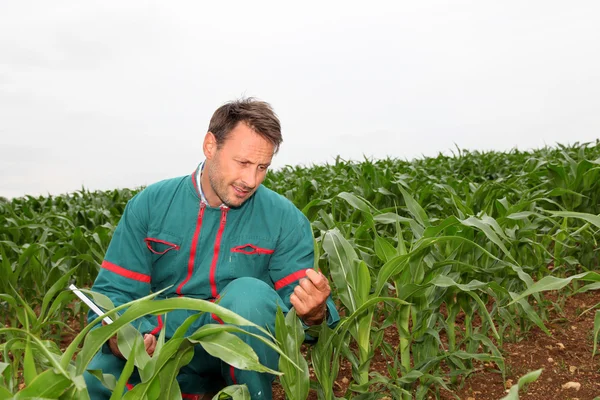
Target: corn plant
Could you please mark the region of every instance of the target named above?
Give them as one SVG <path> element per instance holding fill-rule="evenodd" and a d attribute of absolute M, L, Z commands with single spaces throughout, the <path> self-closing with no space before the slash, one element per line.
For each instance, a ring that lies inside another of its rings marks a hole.
<path fill-rule="evenodd" d="M 282 350 L 295 364 L 291 363 L 287 358 L 280 358 L 279 363 L 279 368 L 282 374 L 280 377 L 281 384 L 285 391 L 287 398 L 299 400 L 305 400 L 308 396 L 309 389 L 310 385 L 308 364 L 300 352 L 300 348 L 305 338 L 304 329 L 293 308 L 284 316 L 280 308 L 278 308 L 276 319 L 276 337 L 280 344 Z"/>
<path fill-rule="evenodd" d="M 288 360 L 290 367 L 297 367 L 296 363 L 287 357 L 266 330 L 226 309 L 208 301 L 186 298 L 177 298 L 161 300 L 152 300 L 159 293 L 113 308 L 109 299 L 97 293 L 89 292 L 97 303 L 110 311 L 89 323 L 74 339 L 64 352 L 49 349 L 44 342 L 28 330 L 27 322 L 24 329 L 14 328 L 0 328 L 0 335 L 13 334 L 11 346 L 5 352 L 20 347 L 24 347 L 23 364 L 25 389 L 19 390 L 14 378 L 0 387 L 0 398 L 49 398 L 82 399 L 89 398 L 82 375 L 93 357 L 110 337 L 117 334 L 119 348 L 128 361 L 118 381 L 98 371 L 92 371 L 113 393 L 113 399 L 145 398 L 150 399 L 169 398 L 182 398 L 175 378 L 180 368 L 191 360 L 194 346 L 201 345 L 210 354 L 221 359 L 238 369 L 248 369 L 280 375 L 280 372 L 272 370 L 260 364 L 254 350 L 233 333 L 252 335 L 280 353 L 281 357 Z M 146 355 L 141 334 L 130 324 L 138 318 L 150 314 L 160 314 L 175 309 L 195 310 L 199 313 L 190 317 L 178 329 L 170 340 L 165 343 L 163 330 L 160 335 L 156 351 L 152 356 Z M 209 324 L 202 327 L 189 336 L 184 336 L 186 331 L 202 312 L 216 313 L 226 324 Z M 124 386 L 134 367 L 138 369 L 142 382 L 123 396 Z M 49 367 L 40 373 L 34 359 L 33 352 L 39 352 Z M 112 324 L 100 327 L 96 326 L 106 315 L 116 318 Z M 248 332 L 238 326 L 251 326 L 258 329 L 261 335 Z M 14 368 L 4 362 L 0 367 L 4 372 L 3 377 Z M 243 398 L 245 392 L 238 387 L 236 396 Z"/>

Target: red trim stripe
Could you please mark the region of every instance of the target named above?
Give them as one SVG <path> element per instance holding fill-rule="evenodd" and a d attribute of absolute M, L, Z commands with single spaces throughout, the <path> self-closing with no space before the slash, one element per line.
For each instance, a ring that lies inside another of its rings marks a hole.
<path fill-rule="evenodd" d="M 148 275 L 128 270 L 124 268 L 114 264 L 106 260 L 102 262 L 101 268 L 105 269 L 112 272 L 127 278 L 145 283 L 150 283 L 152 278 Z"/>
<path fill-rule="evenodd" d="M 176 293 L 180 296 L 182 296 L 182 290 L 184 286 L 190 279 L 192 275 L 194 268 L 195 257 L 196 253 L 199 236 L 202 224 L 203 216 L 206 205 L 203 203 L 201 203 L 197 219 L 197 223 L 192 241 L 190 252 L 190 256 L 188 260 L 188 267 L 187 276 L 185 280 L 177 287 Z"/>
<path fill-rule="evenodd" d="M 235 375 L 235 370 L 233 366 L 230 366 L 230 375 L 232 379 L 233 384 L 237 384 L 237 381 Z"/>
<path fill-rule="evenodd" d="M 229 208 L 225 207 L 221 207 L 221 219 L 219 229 L 217 233 L 214 249 L 213 257 L 212 262 L 210 269 L 209 276 L 209 281 L 211 289 L 211 293 L 213 298 L 217 298 L 218 294 L 216 282 L 216 269 L 218 261 L 219 254 L 221 242 L 222 237 L 226 222 L 227 217 L 227 213 Z"/>
<path fill-rule="evenodd" d="M 281 279 L 274 283 L 275 290 L 278 290 L 285 286 L 306 276 L 306 270 L 301 270 L 293 273 Z"/>
<path fill-rule="evenodd" d="M 157 317 L 158 323 L 157 327 L 150 332 L 153 336 L 154 335 L 158 334 L 161 330 L 163 326 L 163 321 L 161 315 L 158 315 Z"/>
<path fill-rule="evenodd" d="M 204 394 L 190 394 L 182 393 L 181 395 L 183 399 L 196 400 L 200 400 L 203 395 Z"/>
<path fill-rule="evenodd" d="M 213 313 L 211 313 L 211 315 L 212 319 L 219 323 L 220 324 L 224 324 L 224 321 L 217 315 Z"/>

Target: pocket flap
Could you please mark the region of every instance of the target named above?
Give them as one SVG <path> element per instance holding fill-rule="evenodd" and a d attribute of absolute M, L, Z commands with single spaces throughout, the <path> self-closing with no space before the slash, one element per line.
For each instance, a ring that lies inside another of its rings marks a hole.
<path fill-rule="evenodd" d="M 150 235 L 144 239 L 145 244 L 151 252 L 158 255 L 162 255 L 166 253 L 171 250 L 180 250 L 180 246 L 181 240 L 173 235 L 169 235 L 164 233 L 160 233 L 155 235 Z"/>
<path fill-rule="evenodd" d="M 231 252 L 236 253 L 240 253 L 249 255 L 256 254 L 273 254 L 275 250 L 271 249 L 268 249 L 259 247 L 253 244 L 246 244 L 242 245 L 231 248 Z"/>

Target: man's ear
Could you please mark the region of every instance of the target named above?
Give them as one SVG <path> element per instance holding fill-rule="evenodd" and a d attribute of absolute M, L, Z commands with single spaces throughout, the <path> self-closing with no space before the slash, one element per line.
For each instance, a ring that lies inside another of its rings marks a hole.
<path fill-rule="evenodd" d="M 203 151 L 206 158 L 206 159 L 210 159 L 213 158 L 217 150 L 217 142 L 215 137 L 213 133 L 209 131 L 205 136 L 203 144 Z"/>

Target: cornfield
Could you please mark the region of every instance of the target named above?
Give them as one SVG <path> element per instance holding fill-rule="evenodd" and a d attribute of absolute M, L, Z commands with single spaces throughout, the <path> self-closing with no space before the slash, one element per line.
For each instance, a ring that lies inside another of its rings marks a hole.
<path fill-rule="evenodd" d="M 451 390 L 481 362 L 493 363 L 500 374 L 506 373 L 501 346 L 536 327 L 546 332 L 548 316 L 544 291 L 558 291 L 564 296 L 600 288 L 598 240 L 600 236 L 600 146 L 599 142 L 526 151 L 494 152 L 458 151 L 453 155 L 406 161 L 392 159 L 351 162 L 337 158 L 333 164 L 285 168 L 269 173 L 264 184 L 292 201 L 311 221 L 315 239 L 315 266 L 329 278 L 342 319 L 333 331 L 324 325 L 308 333 L 319 338 L 304 357 L 299 349 L 305 333 L 293 312 L 278 315 L 275 336 L 263 330 L 262 339 L 281 354 L 279 371 L 268 370 L 234 333 L 250 334 L 241 327 L 253 324 L 213 303 L 185 298 L 154 300 L 155 294 L 115 309 L 107 298 L 88 292 L 113 316 L 120 313 L 114 324 L 97 328 L 101 319 L 85 321 L 86 310 L 66 288 L 71 281 L 82 287 L 91 287 L 123 208 L 137 190 L 91 192 L 84 189 L 67 195 L 0 200 L 0 399 L 24 398 L 88 399 L 82 373 L 102 344 L 117 331 L 128 362 L 120 380 L 94 372 L 114 393 L 113 398 L 182 398 L 174 378 L 179 368 L 189 362 L 194 345 L 201 344 L 233 366 L 276 374 L 288 398 L 304 400 L 312 388 L 320 399 L 336 399 L 333 389 L 342 360 L 352 365 L 352 380 L 342 398 L 363 399 L 393 398 L 404 399 L 438 397 L 441 388 Z M 185 338 L 185 327 L 173 338 L 165 342 L 163 333 L 153 357 L 144 352 L 140 334 L 130 325 L 138 316 L 180 308 L 217 313 L 227 324 L 202 328 Z M 377 351 L 389 360 L 387 375 L 372 370 L 370 364 Z M 124 385 L 135 365 L 144 383 L 123 394 Z M 248 398 L 244 387 L 228 387 L 215 398 Z M 383 331 L 392 326 L 398 331 L 399 343 L 387 343 Z M 595 357 L 600 329 L 600 311 L 596 311 L 593 339 Z M 523 378 L 523 384 L 539 376 L 539 370 Z M 518 399 L 517 386 L 506 399 Z M 65 344 L 62 337 L 71 331 L 71 340 Z"/>

